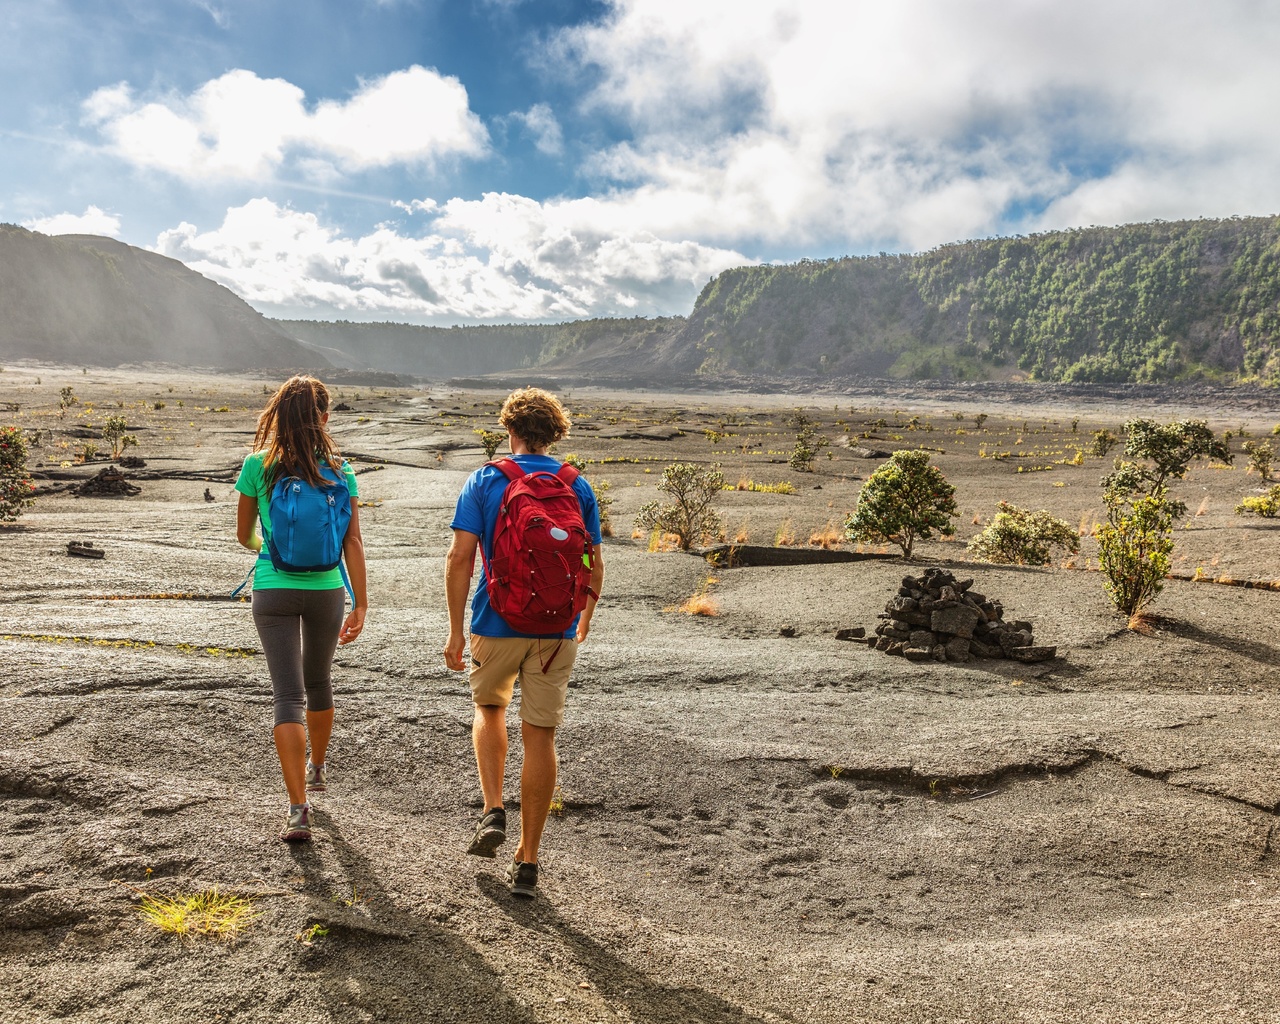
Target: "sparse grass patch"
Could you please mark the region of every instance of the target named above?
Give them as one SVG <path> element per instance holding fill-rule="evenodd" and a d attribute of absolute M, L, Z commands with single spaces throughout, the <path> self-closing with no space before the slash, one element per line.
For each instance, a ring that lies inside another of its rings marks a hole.
<path fill-rule="evenodd" d="M 720 616 L 720 607 L 717 600 L 708 592 L 712 581 L 708 578 L 700 588 L 677 608 L 679 612 L 695 616 L 716 617 Z"/>
<path fill-rule="evenodd" d="M 843 539 L 843 530 L 835 524 L 832 520 L 828 520 L 826 524 L 818 530 L 813 532 L 809 538 L 809 544 L 824 549 L 832 549 L 840 546 Z"/>
<path fill-rule="evenodd" d="M 792 520 L 788 518 L 781 523 L 775 532 L 773 546 L 777 547 L 795 545 L 796 539 Z"/>
<path fill-rule="evenodd" d="M 201 936 L 233 941 L 259 916 L 250 899 L 220 891 L 215 887 L 195 894 L 172 896 L 144 894 L 139 907 L 139 912 L 143 919 L 165 933 L 186 937 Z"/>
<path fill-rule="evenodd" d="M 781 481 L 770 484 L 755 481 L 742 476 L 733 487 L 726 485 L 725 489 L 730 490 L 789 495 L 797 493 L 795 487 L 788 481 Z"/>

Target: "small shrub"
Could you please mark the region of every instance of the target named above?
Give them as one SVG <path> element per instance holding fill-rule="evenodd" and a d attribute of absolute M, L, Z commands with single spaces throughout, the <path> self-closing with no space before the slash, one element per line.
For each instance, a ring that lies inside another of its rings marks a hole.
<path fill-rule="evenodd" d="M 28 473 L 26 462 L 28 454 L 27 439 L 22 430 L 15 426 L 0 427 L 0 522 L 15 522 L 25 510 L 34 504 L 34 484 Z"/>
<path fill-rule="evenodd" d="M 797 430 L 796 440 L 789 458 L 789 463 L 792 468 L 800 472 L 813 472 L 815 459 L 823 448 L 829 445 L 829 439 L 817 433 L 812 421 L 802 413 L 797 413 L 791 421 Z"/>
<path fill-rule="evenodd" d="M 1224 441 L 1218 440 L 1204 421 L 1186 420 L 1162 424 L 1139 418 L 1125 422 L 1124 428 L 1127 436 L 1124 454 L 1137 461 L 1117 460 L 1114 471 L 1102 480 L 1102 485 L 1107 492 L 1116 494 L 1118 500 L 1131 500 L 1139 495 L 1158 498 L 1174 520 L 1184 517 L 1188 510 L 1184 501 L 1168 497 L 1167 488 L 1168 481 L 1184 479 L 1193 460 L 1205 459 L 1228 467 L 1234 458 Z"/>
<path fill-rule="evenodd" d="M 773 547 L 789 546 L 794 545 L 796 541 L 792 520 L 788 518 L 781 523 L 775 532 L 773 543 Z"/>
<path fill-rule="evenodd" d="M 127 422 L 123 417 L 109 416 L 106 421 L 103 432 L 103 438 L 109 443 L 111 450 L 111 458 L 118 459 L 125 449 L 137 446 L 138 442 L 134 435 L 127 433 Z"/>
<path fill-rule="evenodd" d="M 503 441 L 507 440 L 507 433 L 477 428 L 473 432 L 480 436 L 482 446 L 486 455 L 486 461 L 493 461 L 498 450 Z M 576 469 L 582 470 L 583 466 L 574 464 Z M 566 462 L 571 461 L 567 457 Z"/>
<path fill-rule="evenodd" d="M 1280 484 L 1275 484 L 1262 496 L 1245 497 L 1235 509 L 1235 513 L 1239 515 L 1256 515 L 1268 519 L 1280 516 Z"/>
<path fill-rule="evenodd" d="M 601 535 L 609 538 L 614 535 L 611 510 L 614 499 L 608 492 L 611 488 L 610 482 L 606 480 L 597 481 L 589 481 L 598 506 Z"/>
<path fill-rule="evenodd" d="M 166 408 L 166 404 L 163 400 L 158 400 L 153 403 L 153 407 L 155 411 L 160 411 Z"/>
<path fill-rule="evenodd" d="M 989 417 L 987 413 L 979 413 L 973 417 L 976 428 L 982 428 Z"/>
<path fill-rule="evenodd" d="M 900 450 L 872 473 L 860 492 L 854 512 L 845 519 L 845 534 L 851 540 L 896 543 L 910 559 L 915 541 L 931 539 L 935 532 L 943 536 L 954 535 L 951 519 L 958 516 L 954 487 L 947 482 L 940 469 L 929 464 L 929 452 L 922 450 Z"/>
<path fill-rule="evenodd" d="M 1092 433 L 1093 440 L 1088 453 L 1099 458 L 1105 458 L 1119 442 L 1120 438 L 1108 429 L 1104 428 Z"/>
<path fill-rule="evenodd" d="M 641 507 L 634 520 L 636 526 L 646 530 L 672 534 L 677 537 L 681 550 L 688 550 L 693 544 L 716 535 L 720 528 L 720 517 L 713 504 L 724 486 L 724 478 L 718 463 L 704 470 L 691 463 L 673 463 L 664 469 L 657 489 L 672 499 L 668 504 L 654 500 Z"/>
<path fill-rule="evenodd" d="M 78 399 L 75 394 L 72 386 L 68 385 L 60 388 L 60 399 L 59 404 L 60 410 L 64 410 L 78 403 Z"/>
<path fill-rule="evenodd" d="M 1247 441 L 1243 447 L 1248 456 L 1249 469 L 1258 473 L 1262 481 L 1266 483 L 1270 481 L 1274 453 L 1270 440 L 1258 441 Z"/>
<path fill-rule="evenodd" d="M 1000 564 L 1035 565 L 1040 566 L 1052 564 L 1051 549 L 1057 547 L 1075 555 L 1079 550 L 1078 534 L 1069 523 L 1053 516 L 1046 510 L 1032 511 L 1001 501 L 997 513 L 986 528 L 972 539 L 967 546 L 968 553 L 979 560 Z"/>
<path fill-rule="evenodd" d="M 1170 554 L 1173 548 L 1172 534 L 1173 512 L 1163 493 L 1127 500 L 1128 496 L 1109 490 L 1104 497 L 1108 511 L 1107 521 L 1098 528 L 1099 560 L 1106 593 L 1118 610 L 1132 617 L 1159 594 L 1170 569 Z"/>

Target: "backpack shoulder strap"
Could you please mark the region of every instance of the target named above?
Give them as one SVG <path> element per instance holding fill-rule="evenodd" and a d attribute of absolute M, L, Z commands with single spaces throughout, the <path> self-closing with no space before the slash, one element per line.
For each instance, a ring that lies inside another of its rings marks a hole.
<path fill-rule="evenodd" d="M 501 459 L 488 462 L 485 465 L 496 467 L 511 481 L 515 481 L 521 479 L 528 474 L 511 458 L 506 457 Z"/>
<path fill-rule="evenodd" d="M 567 485 L 571 487 L 580 475 L 579 471 L 575 467 L 568 463 L 563 463 L 557 471 L 555 475 Z"/>

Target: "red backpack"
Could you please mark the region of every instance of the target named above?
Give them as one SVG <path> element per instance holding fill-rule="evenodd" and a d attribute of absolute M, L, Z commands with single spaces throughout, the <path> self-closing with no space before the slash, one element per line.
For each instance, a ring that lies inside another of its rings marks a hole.
<path fill-rule="evenodd" d="M 495 527 L 491 559 L 484 559 L 487 594 L 491 606 L 514 631 L 539 636 L 563 635 L 586 605 L 588 595 L 596 596 L 589 586 L 594 562 L 592 539 L 585 528 L 580 501 L 572 485 L 579 475 L 575 468 L 564 463 L 556 473 L 537 471 L 527 473 L 510 457 L 487 463 L 500 469 L 508 479 Z"/>

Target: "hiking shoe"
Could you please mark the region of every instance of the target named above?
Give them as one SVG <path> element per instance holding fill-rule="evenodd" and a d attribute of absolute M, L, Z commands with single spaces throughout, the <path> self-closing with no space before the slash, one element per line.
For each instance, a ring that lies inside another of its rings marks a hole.
<path fill-rule="evenodd" d="M 536 894 L 536 888 L 538 876 L 538 864 L 513 860 L 508 866 L 506 873 L 506 879 L 513 895 L 525 898 L 533 898 Z"/>
<path fill-rule="evenodd" d="M 466 852 L 470 855 L 493 858 L 506 837 L 506 817 L 504 808 L 498 807 L 490 810 L 481 817 Z"/>
<path fill-rule="evenodd" d="M 289 842 L 302 842 L 309 841 L 312 837 L 312 829 L 310 819 L 310 807 L 308 803 L 299 805 L 291 805 L 285 825 L 279 836 L 282 841 Z"/>
<path fill-rule="evenodd" d="M 327 788 L 327 776 L 325 764 L 317 766 L 308 760 L 306 768 L 306 793 L 325 793 Z"/>

